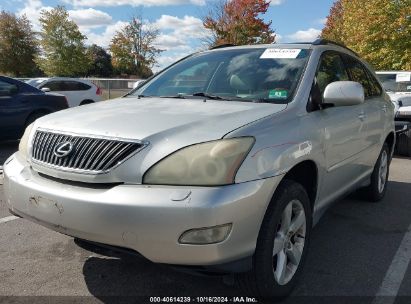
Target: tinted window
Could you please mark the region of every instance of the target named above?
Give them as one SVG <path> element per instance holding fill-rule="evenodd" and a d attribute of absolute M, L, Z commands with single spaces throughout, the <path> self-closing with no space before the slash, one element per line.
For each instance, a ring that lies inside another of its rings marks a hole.
<path fill-rule="evenodd" d="M 333 82 L 340 81 L 344 81 L 349 80 L 349 78 L 343 62 L 341 57 L 338 53 L 332 52 L 327 52 L 323 54 L 323 55 L 320 61 L 319 67 L 316 76 L 318 87 L 322 96 L 327 85 Z"/>
<path fill-rule="evenodd" d="M 45 88 L 49 88 L 51 92 L 52 91 L 62 91 L 62 82 L 60 81 L 51 81 L 46 83 L 42 85 L 41 85 L 40 89 Z"/>
<path fill-rule="evenodd" d="M 88 85 L 80 82 L 72 81 L 64 81 L 63 86 L 63 90 L 66 91 L 78 91 L 87 90 L 91 88 L 92 87 Z"/>
<path fill-rule="evenodd" d="M 357 60 L 349 56 L 346 56 L 346 64 L 352 81 L 358 82 L 362 85 L 364 89 L 365 97 L 368 97 L 373 96 L 373 89 L 369 81 L 367 74 L 363 65 Z"/>
<path fill-rule="evenodd" d="M 1 81 L 0 79 L 0 96 L 5 96 L 13 94 L 18 92 L 18 89 L 16 85 L 8 83 L 9 82 Z"/>
<path fill-rule="evenodd" d="M 382 92 L 382 89 L 380 85 L 374 76 L 369 70 L 365 68 L 367 73 L 371 89 L 371 96 L 381 96 Z"/>

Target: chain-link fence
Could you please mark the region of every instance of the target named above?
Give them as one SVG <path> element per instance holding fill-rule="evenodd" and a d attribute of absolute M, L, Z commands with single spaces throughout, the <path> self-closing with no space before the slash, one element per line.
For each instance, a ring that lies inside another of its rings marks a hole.
<path fill-rule="evenodd" d="M 102 98 L 105 100 L 120 97 L 132 90 L 134 85 L 139 79 L 112 79 L 106 78 L 108 79 L 100 78 L 85 78 L 90 81 L 91 81 L 95 84 L 102 89 Z"/>

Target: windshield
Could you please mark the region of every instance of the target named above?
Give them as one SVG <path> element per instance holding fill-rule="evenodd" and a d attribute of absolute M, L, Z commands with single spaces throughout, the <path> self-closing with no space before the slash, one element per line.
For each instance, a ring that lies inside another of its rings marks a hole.
<path fill-rule="evenodd" d="M 397 76 L 396 72 L 391 74 L 377 74 L 377 75 L 381 82 L 384 88 L 387 92 L 411 92 L 411 81 L 405 81 L 397 82 Z"/>
<path fill-rule="evenodd" d="M 250 49 L 243 49 L 221 50 L 194 55 L 172 66 L 135 91 L 131 95 L 143 97 L 152 97 L 150 96 L 185 98 L 189 96 L 200 96 L 213 99 L 220 99 L 240 101 L 270 102 L 277 103 L 287 103 L 291 101 L 309 57 L 310 50 L 300 49 L 279 49 L 254 48 Z"/>

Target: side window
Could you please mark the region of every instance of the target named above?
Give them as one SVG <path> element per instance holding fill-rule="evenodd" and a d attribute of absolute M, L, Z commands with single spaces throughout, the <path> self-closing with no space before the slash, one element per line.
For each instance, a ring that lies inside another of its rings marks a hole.
<path fill-rule="evenodd" d="M 345 81 L 349 79 L 348 75 L 341 57 L 338 53 L 332 52 L 325 52 L 322 56 L 317 72 L 316 77 L 317 84 L 322 97 L 324 92 L 327 85 L 333 82 L 340 81 Z"/>
<path fill-rule="evenodd" d="M 1 81 L 0 79 L 0 96 L 9 96 L 18 92 L 18 88 L 16 85 L 8 83 L 9 82 Z"/>
<path fill-rule="evenodd" d="M 86 84 L 80 82 L 72 81 L 65 81 L 63 87 L 64 87 L 64 91 L 79 91 L 86 90 L 91 89 L 89 88 L 91 87 Z"/>
<path fill-rule="evenodd" d="M 367 69 L 366 69 L 369 81 L 371 88 L 371 96 L 381 96 L 383 91 L 379 83 L 371 72 Z"/>
<path fill-rule="evenodd" d="M 358 82 L 363 85 L 365 96 L 366 98 L 372 96 L 373 96 L 373 89 L 370 83 L 366 72 L 362 64 L 357 60 L 352 57 L 348 56 L 346 56 L 346 62 L 349 73 L 352 81 Z"/>
<path fill-rule="evenodd" d="M 81 82 L 76 82 L 77 90 L 82 91 L 88 90 L 92 87 L 91 86 Z"/>
<path fill-rule="evenodd" d="M 51 92 L 52 91 L 62 91 L 62 85 L 61 81 L 53 81 L 43 84 L 40 88 L 40 89 L 45 88 L 49 88 Z"/>

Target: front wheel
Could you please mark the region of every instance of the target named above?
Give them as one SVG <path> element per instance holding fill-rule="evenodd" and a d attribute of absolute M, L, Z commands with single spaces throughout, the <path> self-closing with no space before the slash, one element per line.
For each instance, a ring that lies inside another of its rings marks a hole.
<path fill-rule="evenodd" d="M 387 187 L 389 173 L 390 155 L 388 146 L 386 143 L 384 144 L 374 168 L 373 172 L 371 176 L 371 181 L 370 185 L 363 189 L 364 198 L 369 201 L 373 202 L 377 202 L 381 200 L 385 195 Z"/>
<path fill-rule="evenodd" d="M 253 268 L 249 273 L 238 275 L 237 280 L 239 287 L 246 292 L 260 298 L 279 298 L 287 296 L 292 290 L 301 273 L 307 252 L 312 222 L 312 218 L 309 198 L 304 188 L 299 184 L 293 181 L 285 180 L 279 186 L 268 208 L 261 227 L 253 260 Z"/>

